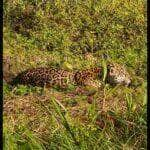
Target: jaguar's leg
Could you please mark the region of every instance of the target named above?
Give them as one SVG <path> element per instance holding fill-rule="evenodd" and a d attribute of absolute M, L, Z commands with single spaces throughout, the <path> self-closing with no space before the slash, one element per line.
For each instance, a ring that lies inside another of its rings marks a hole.
<path fill-rule="evenodd" d="M 85 83 L 85 89 L 84 87 L 85 91 L 85 95 L 87 95 L 87 102 L 90 104 L 94 103 L 93 102 L 94 98 L 98 91 L 101 86 L 101 83 L 99 81 L 90 79 L 91 80 L 87 80 Z"/>
<path fill-rule="evenodd" d="M 85 94 L 85 92 L 83 86 L 78 86 L 75 90 L 75 92 L 74 93 L 78 95 L 79 94 Z"/>
<path fill-rule="evenodd" d="M 96 91 L 97 93 L 100 87 L 101 87 L 101 83 L 99 81 L 95 80 L 94 80 L 90 79 L 92 80 L 88 80 L 85 82 L 85 86 L 86 94 L 89 96 L 91 96 L 96 94 Z"/>

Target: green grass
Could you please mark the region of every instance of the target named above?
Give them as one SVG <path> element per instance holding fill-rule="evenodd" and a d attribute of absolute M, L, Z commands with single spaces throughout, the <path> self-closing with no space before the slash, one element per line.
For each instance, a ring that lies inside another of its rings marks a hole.
<path fill-rule="evenodd" d="M 147 149 L 147 60 L 147 31 L 146 33 L 147 23 L 146 2 L 142 0 L 133 1 L 117 0 L 113 1 L 107 0 L 95 1 L 91 0 L 81 1 L 62 1 L 58 0 L 54 1 L 37 2 L 32 0 L 30 1 L 4 0 L 4 23 L 3 38 L 4 51 L 3 55 L 4 59 L 10 59 L 8 63 L 3 65 L 7 72 L 16 75 L 20 72 L 32 67 L 49 66 L 59 67 L 71 70 L 83 69 L 95 66 L 101 65 L 105 66 L 107 62 L 115 62 L 125 66 L 129 72 L 132 78 L 132 87 L 126 87 L 118 86 L 114 87 L 104 84 L 106 69 L 103 78 L 103 88 L 97 91 L 93 98 L 86 95 L 81 94 L 70 96 L 76 87 L 70 85 L 66 91 L 56 88 L 44 90 L 38 87 L 32 87 L 20 85 L 12 88 L 5 82 L 3 87 L 4 103 L 4 111 L 3 120 L 4 129 L 3 133 L 4 145 L 4 149 L 20 150 L 25 149 L 37 149 L 41 150 L 48 149 L 53 150 L 57 149 L 72 150 L 82 150 L 95 149 L 93 150 L 118 149 Z M 85 53 L 90 53 L 90 58 L 85 56 Z M 91 105 L 87 102 L 91 100 Z M 9 68 L 5 67 L 9 64 Z"/>

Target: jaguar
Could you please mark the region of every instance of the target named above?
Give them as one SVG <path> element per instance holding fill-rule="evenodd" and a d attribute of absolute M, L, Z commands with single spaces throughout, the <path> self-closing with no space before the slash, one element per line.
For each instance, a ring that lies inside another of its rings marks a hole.
<path fill-rule="evenodd" d="M 31 85 L 35 86 L 39 86 L 43 87 L 44 86 L 50 88 L 48 87 L 58 86 L 63 89 L 68 87 L 69 84 L 85 86 L 87 85 L 99 87 L 101 86 L 101 80 L 103 76 L 104 70 L 105 69 L 101 66 L 97 67 L 74 71 L 69 71 L 64 69 L 58 68 L 54 68 L 42 67 L 29 69 L 25 71 L 20 73 L 12 80 L 11 84 L 13 85 L 18 84 Z M 131 82 L 131 79 L 129 74 L 126 69 L 122 66 L 118 64 L 114 63 L 110 63 L 107 65 L 107 69 L 106 82 L 112 85 L 121 84 L 127 86 L 129 86 Z"/>

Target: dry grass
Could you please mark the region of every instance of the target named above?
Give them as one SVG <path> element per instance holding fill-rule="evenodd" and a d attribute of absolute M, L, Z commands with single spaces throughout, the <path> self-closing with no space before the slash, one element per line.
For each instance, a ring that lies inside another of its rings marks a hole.
<path fill-rule="evenodd" d="M 29 68 L 45 66 L 50 66 L 73 69 L 83 69 L 99 65 L 105 62 L 110 61 L 122 64 L 126 67 L 132 77 L 132 85 L 129 87 L 118 86 L 114 87 L 103 83 L 102 88 L 98 90 L 93 88 L 89 89 L 83 88 L 76 91 L 76 87 L 72 87 L 66 91 L 62 91 L 59 89 L 45 89 L 44 94 L 41 88 L 23 86 L 19 85 L 12 88 L 5 82 L 3 87 L 4 99 L 4 149 L 48 149 L 52 150 L 59 149 L 65 150 L 84 149 L 147 149 L 146 137 L 146 132 L 147 82 L 146 60 L 147 56 L 146 31 L 146 4 L 143 0 L 133 1 L 114 1 L 104 0 L 95 2 L 93 1 L 75 1 L 71 3 L 68 1 L 48 1 L 36 3 L 33 1 L 23 1 L 9 0 L 4 2 L 4 38 L 3 42 L 4 48 L 4 77 L 5 81 L 9 81 L 12 77 Z"/>

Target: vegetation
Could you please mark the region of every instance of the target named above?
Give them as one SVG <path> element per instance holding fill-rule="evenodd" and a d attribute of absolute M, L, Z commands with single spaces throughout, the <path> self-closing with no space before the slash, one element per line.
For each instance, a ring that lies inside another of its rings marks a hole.
<path fill-rule="evenodd" d="M 81 93 L 77 95 L 73 94 L 75 87 L 71 87 L 66 91 L 62 91 L 58 89 L 42 89 L 38 87 L 31 87 L 20 85 L 13 88 L 5 82 L 3 86 L 4 102 L 3 128 L 4 150 L 14 150 L 18 149 L 31 150 L 37 149 L 41 150 L 48 149 L 53 150 L 57 149 L 66 150 L 85 150 L 92 149 L 96 150 L 115 149 L 140 149 L 147 149 L 147 127 L 146 125 L 147 93 L 146 89 L 147 85 L 147 66 L 146 19 L 146 1 L 142 0 L 131 1 L 123 0 L 101 0 L 97 1 L 91 0 L 79 1 L 59 0 L 31 1 L 23 0 L 4 0 L 4 30 L 3 28 L 4 37 L 3 41 L 4 49 L 3 55 L 4 59 L 4 76 L 9 73 L 15 75 L 29 68 L 43 66 L 54 66 L 73 70 L 92 67 L 99 64 L 103 65 L 108 61 L 116 62 L 125 66 L 131 75 L 132 79 L 132 85 L 128 87 L 117 86 L 113 87 L 107 84 L 103 84 L 103 88 L 92 97 Z"/>

